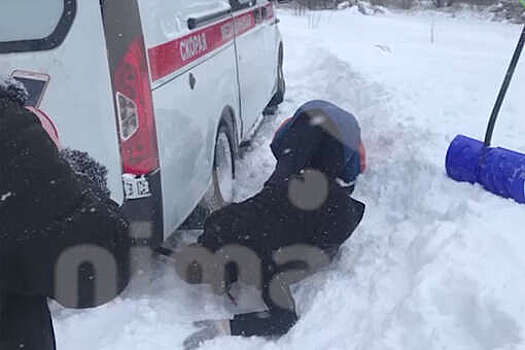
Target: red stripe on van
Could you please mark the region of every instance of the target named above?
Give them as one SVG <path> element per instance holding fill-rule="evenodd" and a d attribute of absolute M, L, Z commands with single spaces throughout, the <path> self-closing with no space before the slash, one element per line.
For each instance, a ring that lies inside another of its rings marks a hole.
<path fill-rule="evenodd" d="M 256 22 L 255 13 L 261 11 L 262 7 L 252 10 L 236 16 L 232 19 L 227 19 L 198 30 L 169 42 L 153 47 L 148 50 L 152 80 L 155 81 L 167 76 L 233 40 L 235 35 L 241 35 L 256 27 Z M 266 19 L 270 19 L 269 14 L 273 17 L 273 8 L 270 4 L 271 12 L 268 8 Z"/>
<path fill-rule="evenodd" d="M 235 31 L 236 35 L 242 35 L 256 26 L 254 13 L 256 12 L 254 11 L 258 11 L 261 9 L 258 9 L 251 11 L 235 17 L 234 19 L 235 25 Z"/>

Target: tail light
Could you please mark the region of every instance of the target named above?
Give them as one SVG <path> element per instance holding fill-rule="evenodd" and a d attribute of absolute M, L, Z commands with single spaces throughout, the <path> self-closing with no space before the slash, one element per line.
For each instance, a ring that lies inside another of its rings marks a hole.
<path fill-rule="evenodd" d="M 114 80 L 116 95 L 117 116 L 120 139 L 120 147 L 124 173 L 139 175 L 147 174 L 159 168 L 159 162 L 157 140 L 153 109 L 152 96 L 146 59 L 143 47 L 143 38 L 139 36 L 131 42 L 125 54 L 114 71 Z"/>
<path fill-rule="evenodd" d="M 366 156 L 366 151 L 363 142 L 361 142 L 359 146 L 359 151 L 360 163 L 361 173 L 363 173 L 365 172 L 367 167 Z"/>

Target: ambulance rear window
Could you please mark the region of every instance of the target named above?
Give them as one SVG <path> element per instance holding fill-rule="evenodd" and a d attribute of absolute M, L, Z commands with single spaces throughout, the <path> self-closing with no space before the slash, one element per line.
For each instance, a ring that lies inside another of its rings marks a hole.
<path fill-rule="evenodd" d="M 49 50 L 59 46 L 63 41 L 68 33 L 76 13 L 76 0 L 2 0 L 0 3 L 0 53 Z"/>

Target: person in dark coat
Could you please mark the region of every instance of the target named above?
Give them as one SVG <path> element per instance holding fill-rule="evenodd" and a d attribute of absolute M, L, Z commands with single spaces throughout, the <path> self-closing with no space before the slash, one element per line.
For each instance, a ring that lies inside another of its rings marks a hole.
<path fill-rule="evenodd" d="M 110 200 L 105 185 L 105 170 L 84 153 L 75 151 L 61 152 L 36 115 L 23 106 L 26 96 L 25 90 L 14 82 L 0 84 L 0 349 L 55 350 L 55 341 L 51 317 L 47 302 L 49 297 L 68 307 L 81 308 L 94 307 L 109 301 L 119 294 L 129 281 L 129 258 L 130 242 L 127 223 L 119 211 L 118 205 Z"/>
<path fill-rule="evenodd" d="M 257 254 L 261 265 L 253 263 L 252 259 L 242 259 L 243 253 L 238 255 L 241 259 L 216 270 L 218 274 L 224 273 L 223 283 L 226 288 L 241 277 L 241 270 L 249 269 L 244 275 L 253 280 L 253 276 L 259 276 L 253 265 L 260 269 L 262 295 L 269 311 L 234 316 L 233 320 L 203 321 L 194 324 L 202 329 L 187 338 L 184 345 L 186 349 L 194 349 L 204 341 L 219 335 L 231 335 L 277 337 L 286 334 L 298 319 L 289 285 L 296 282 L 317 271 L 334 259 L 340 246 L 349 238 L 361 221 L 365 210 L 365 205 L 351 197 L 358 175 L 366 168 L 364 148 L 361 139 L 361 132 L 357 121 L 353 115 L 327 101 L 312 101 L 299 108 L 293 117 L 284 122 L 277 132 L 271 145 L 271 149 L 277 161 L 275 170 L 260 192 L 244 202 L 232 204 L 211 214 L 205 223 L 204 232 L 198 239 L 198 245 L 218 255 L 226 247 L 234 245 L 247 248 Z M 222 262 L 227 261 L 237 254 L 229 250 Z"/>

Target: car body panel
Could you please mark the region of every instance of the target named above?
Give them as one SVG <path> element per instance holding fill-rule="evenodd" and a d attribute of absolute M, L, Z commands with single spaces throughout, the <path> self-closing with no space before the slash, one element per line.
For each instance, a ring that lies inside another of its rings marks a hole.
<path fill-rule="evenodd" d="M 273 8 L 271 3 L 266 0 L 258 0 L 256 6 L 234 12 L 238 66 L 242 113 L 244 124 L 244 134 L 248 136 L 270 99 L 275 85 L 275 68 L 278 61 L 272 58 L 277 56 L 273 53 L 275 47 L 268 40 L 274 27 L 269 26 L 270 20 L 267 16 L 274 11 L 268 12 L 267 8 Z"/>
<path fill-rule="evenodd" d="M 121 162 L 117 127 L 115 119 L 107 54 L 99 1 L 77 1 L 77 13 L 69 32 L 61 46 L 51 50 L 0 54 L 0 72 L 9 74 L 15 70 L 43 73 L 51 77 L 40 106 L 53 120 L 58 130 L 61 144 L 66 147 L 87 152 L 108 169 L 108 182 L 113 199 L 120 203 L 124 202 L 121 177 Z"/>

